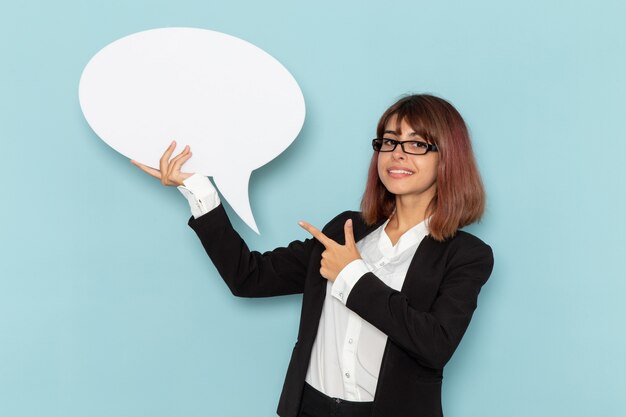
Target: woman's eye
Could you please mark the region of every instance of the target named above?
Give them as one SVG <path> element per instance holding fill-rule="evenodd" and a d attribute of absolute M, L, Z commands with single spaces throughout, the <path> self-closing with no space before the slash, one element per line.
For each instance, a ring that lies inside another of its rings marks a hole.
<path fill-rule="evenodd" d="M 415 142 L 411 142 L 411 147 L 417 149 L 426 148 L 427 146 L 427 144 L 423 142 L 417 141 L 413 141 Z"/>
<path fill-rule="evenodd" d="M 395 144 L 395 140 L 391 139 L 386 139 L 385 137 L 382 142 L 383 144 L 384 145 L 389 146 L 393 146 Z"/>

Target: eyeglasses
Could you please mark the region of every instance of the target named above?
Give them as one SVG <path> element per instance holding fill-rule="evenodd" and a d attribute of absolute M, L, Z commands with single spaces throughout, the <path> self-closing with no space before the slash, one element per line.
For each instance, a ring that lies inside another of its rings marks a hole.
<path fill-rule="evenodd" d="M 438 150 L 436 145 L 427 143 L 422 141 L 398 141 L 393 139 L 383 138 L 376 138 L 372 140 L 372 146 L 375 151 L 382 152 L 391 152 L 395 150 L 398 144 L 400 145 L 403 152 L 414 155 L 423 155 L 430 151 L 437 152 Z"/>

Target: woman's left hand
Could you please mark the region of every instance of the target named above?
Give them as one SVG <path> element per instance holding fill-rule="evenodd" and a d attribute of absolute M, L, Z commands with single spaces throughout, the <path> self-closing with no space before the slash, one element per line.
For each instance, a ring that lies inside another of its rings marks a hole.
<path fill-rule="evenodd" d="M 320 274 L 333 283 L 341 270 L 351 262 L 361 258 L 360 254 L 357 248 L 353 233 L 352 219 L 348 219 L 344 225 L 345 241 L 345 245 L 341 245 L 330 238 L 313 226 L 300 220 L 299 225 L 306 230 L 323 245 L 326 249 L 322 254 Z"/>

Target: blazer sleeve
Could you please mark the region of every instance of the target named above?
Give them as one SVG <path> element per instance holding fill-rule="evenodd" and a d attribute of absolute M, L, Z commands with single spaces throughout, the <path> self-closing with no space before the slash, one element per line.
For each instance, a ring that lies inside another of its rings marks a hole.
<path fill-rule="evenodd" d="M 304 241 L 294 241 L 287 246 L 263 253 L 250 250 L 238 233 L 234 230 L 222 205 L 196 219 L 191 218 L 188 224 L 197 234 L 204 248 L 227 285 L 234 295 L 244 297 L 264 297 L 299 293 L 303 292 L 308 262 L 313 244 L 311 238 Z"/>
<path fill-rule="evenodd" d="M 477 304 L 477 299 L 481 288 L 490 276 L 493 266 L 493 255 L 489 246 L 474 238 L 479 244 L 456 251 L 447 262 L 436 298 L 428 311 L 422 311 L 413 307 L 405 294 L 395 290 L 388 286 L 372 273 L 367 273 L 360 278 L 350 293 L 346 306 L 383 332 L 395 343 L 424 366 L 441 370 L 452 356 L 467 328 Z"/>

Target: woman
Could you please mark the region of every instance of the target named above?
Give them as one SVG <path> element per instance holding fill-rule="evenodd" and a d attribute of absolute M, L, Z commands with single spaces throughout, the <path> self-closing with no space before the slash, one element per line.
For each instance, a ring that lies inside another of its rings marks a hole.
<path fill-rule="evenodd" d="M 170 161 L 175 146 L 174 142 L 164 154 L 158 170 L 132 162 L 167 185 L 177 185 L 189 200 L 194 216 L 189 222 L 233 294 L 246 297 L 257 297 L 303 293 L 303 304 L 297 342 L 292 355 L 277 413 L 282 417 L 311 416 L 441 416 L 441 385 L 443 368 L 457 347 L 471 319 L 480 289 L 492 271 L 493 259 L 490 247 L 477 238 L 459 229 L 480 219 L 484 210 L 485 198 L 465 123 L 454 107 L 444 100 L 430 95 L 414 95 L 400 99 L 383 114 L 379 122 L 361 212 L 344 212 L 327 224 L 322 231 L 305 222 L 299 224 L 315 238 L 293 242 L 286 247 L 262 254 L 250 251 L 232 227 L 208 178 L 180 172 L 182 164 L 192 156 L 189 147 Z"/>

